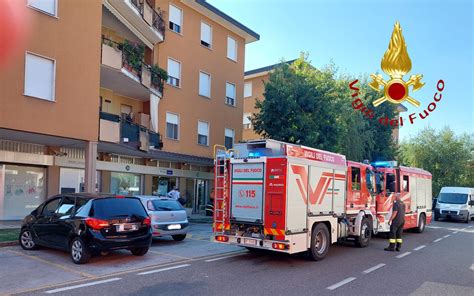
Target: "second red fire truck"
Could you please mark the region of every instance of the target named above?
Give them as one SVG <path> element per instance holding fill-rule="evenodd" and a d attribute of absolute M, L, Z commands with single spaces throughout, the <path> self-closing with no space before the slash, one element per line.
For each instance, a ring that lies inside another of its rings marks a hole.
<path fill-rule="evenodd" d="M 370 164 L 347 161 L 344 155 L 272 140 L 259 140 L 235 145 L 235 150 L 216 149 L 215 158 L 215 187 L 213 232 L 215 242 L 238 245 L 252 249 L 265 249 L 292 254 L 307 251 L 313 260 L 320 260 L 325 257 L 331 245 L 339 240 L 353 240 L 356 246 L 363 247 L 368 245 L 373 234 L 389 231 L 388 220 L 395 195 L 400 193 L 407 206 L 407 218 L 406 228 L 415 228 L 420 232 L 431 219 L 431 174 L 420 169 L 397 167 L 389 163 L 380 163 Z"/>

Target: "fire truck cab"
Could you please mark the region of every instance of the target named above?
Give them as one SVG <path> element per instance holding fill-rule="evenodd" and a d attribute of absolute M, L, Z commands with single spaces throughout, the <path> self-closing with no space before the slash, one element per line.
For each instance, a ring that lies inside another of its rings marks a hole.
<path fill-rule="evenodd" d="M 424 231 L 426 224 L 431 223 L 432 213 L 432 181 L 430 173 L 422 169 L 400 166 L 394 161 L 379 161 L 372 164 L 376 171 L 376 185 L 378 193 L 376 199 L 376 214 L 378 222 L 378 232 L 390 232 L 390 226 L 388 222 L 392 213 L 392 206 L 396 195 L 400 195 L 406 207 L 405 222 L 404 229 L 412 229 L 420 233 Z"/>
<path fill-rule="evenodd" d="M 235 145 L 235 151 L 215 150 L 215 156 L 214 241 L 222 243 L 233 244 L 253 249 L 265 249 L 293 254 L 308 251 L 311 259 L 320 260 L 325 257 L 331 245 L 339 240 L 353 240 L 358 247 L 368 246 L 373 232 L 379 229 L 378 221 L 376 217 L 376 177 L 371 165 L 348 161 L 343 155 L 302 146 L 271 140 L 259 140 Z"/>

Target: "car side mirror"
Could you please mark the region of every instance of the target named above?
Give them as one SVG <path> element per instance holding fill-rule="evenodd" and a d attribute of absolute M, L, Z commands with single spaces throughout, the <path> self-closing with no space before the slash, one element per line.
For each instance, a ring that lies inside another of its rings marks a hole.
<path fill-rule="evenodd" d="M 474 200 L 470 200 L 469 203 L 470 206 L 474 206 Z"/>

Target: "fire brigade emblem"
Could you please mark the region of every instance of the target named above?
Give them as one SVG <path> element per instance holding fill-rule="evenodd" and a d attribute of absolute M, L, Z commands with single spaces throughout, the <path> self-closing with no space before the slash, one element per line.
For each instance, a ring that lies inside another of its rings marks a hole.
<path fill-rule="evenodd" d="M 390 76 L 390 80 L 386 81 L 383 78 L 381 74 L 371 74 L 372 81 L 368 85 L 373 89 L 378 91 L 382 88 L 384 92 L 384 96 L 373 101 L 373 105 L 376 107 L 386 101 L 388 101 L 394 104 L 399 104 L 406 101 L 419 108 L 421 102 L 409 96 L 409 87 L 412 86 L 412 91 L 416 91 L 422 88 L 426 84 L 420 81 L 424 76 L 421 74 L 411 75 L 407 82 L 405 82 L 402 77 L 410 71 L 412 66 L 400 25 L 397 20 L 394 27 L 387 51 L 385 53 L 381 62 L 381 68 L 383 72 Z"/>

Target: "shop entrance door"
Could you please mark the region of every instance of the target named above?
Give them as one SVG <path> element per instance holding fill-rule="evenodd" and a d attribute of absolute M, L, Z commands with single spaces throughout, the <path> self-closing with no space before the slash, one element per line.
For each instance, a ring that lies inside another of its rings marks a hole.
<path fill-rule="evenodd" d="M 200 214 L 205 212 L 205 207 L 207 202 L 208 196 L 208 181 L 199 179 L 198 179 L 196 180 L 195 181 L 195 190 L 193 206 L 193 213 L 195 213 Z"/>

